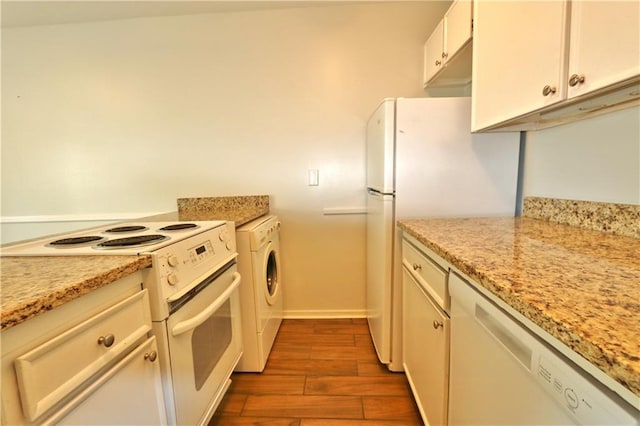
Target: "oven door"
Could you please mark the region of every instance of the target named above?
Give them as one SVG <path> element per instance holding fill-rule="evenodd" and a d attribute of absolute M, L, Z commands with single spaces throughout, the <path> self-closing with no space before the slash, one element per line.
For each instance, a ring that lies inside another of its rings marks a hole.
<path fill-rule="evenodd" d="M 238 290 L 240 276 L 234 263 L 201 290 L 191 299 L 170 315 L 167 321 L 167 338 L 171 371 L 171 378 L 177 424 L 182 425 L 204 424 L 210 419 L 222 398 L 228 386 L 230 376 L 242 353 L 242 343 L 239 294 Z"/>

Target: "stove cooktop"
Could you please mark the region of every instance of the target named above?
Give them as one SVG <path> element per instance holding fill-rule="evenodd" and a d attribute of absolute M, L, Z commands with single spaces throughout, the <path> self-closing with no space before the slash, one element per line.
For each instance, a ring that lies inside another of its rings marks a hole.
<path fill-rule="evenodd" d="M 121 223 L 60 235 L 51 236 L 9 245 L 0 248 L 0 256 L 55 256 L 78 255 L 105 255 L 146 254 L 212 229 L 225 225 L 225 221 L 195 221 L 191 222 L 167 222 Z"/>

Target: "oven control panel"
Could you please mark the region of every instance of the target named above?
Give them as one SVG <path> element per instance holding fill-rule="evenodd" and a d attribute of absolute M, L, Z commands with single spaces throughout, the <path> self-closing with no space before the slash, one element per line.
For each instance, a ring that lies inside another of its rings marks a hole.
<path fill-rule="evenodd" d="M 163 297 L 171 297 L 175 294 L 193 286 L 197 280 L 211 273 L 212 269 L 227 262 L 235 254 L 229 247 L 235 250 L 235 235 L 228 230 L 228 225 L 214 228 L 155 251 L 155 279 L 159 286 L 159 291 L 164 293 Z"/>
<path fill-rule="evenodd" d="M 204 261 L 212 256 L 216 255 L 215 254 L 214 250 L 210 241 L 206 241 L 188 250 L 189 255 L 189 259 L 192 264 L 197 264 Z"/>

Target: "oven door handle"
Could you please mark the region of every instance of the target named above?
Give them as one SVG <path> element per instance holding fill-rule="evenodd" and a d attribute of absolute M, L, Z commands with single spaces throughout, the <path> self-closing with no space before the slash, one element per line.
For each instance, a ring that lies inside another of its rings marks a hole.
<path fill-rule="evenodd" d="M 198 314 L 190 319 L 180 322 L 173 327 L 172 334 L 174 337 L 184 333 L 197 327 L 206 321 L 215 311 L 219 309 L 222 305 L 231 295 L 239 285 L 241 280 L 241 275 L 237 272 L 233 272 L 233 280 L 230 286 L 211 304 Z"/>

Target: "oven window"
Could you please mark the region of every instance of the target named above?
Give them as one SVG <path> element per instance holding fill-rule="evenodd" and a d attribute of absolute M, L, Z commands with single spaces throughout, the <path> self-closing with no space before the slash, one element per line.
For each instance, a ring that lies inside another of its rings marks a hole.
<path fill-rule="evenodd" d="M 191 344 L 192 348 L 194 371 L 194 375 L 196 390 L 200 390 L 206 382 L 216 365 L 231 343 L 232 335 L 231 301 L 227 300 L 209 319 L 195 329 L 192 335 Z"/>

